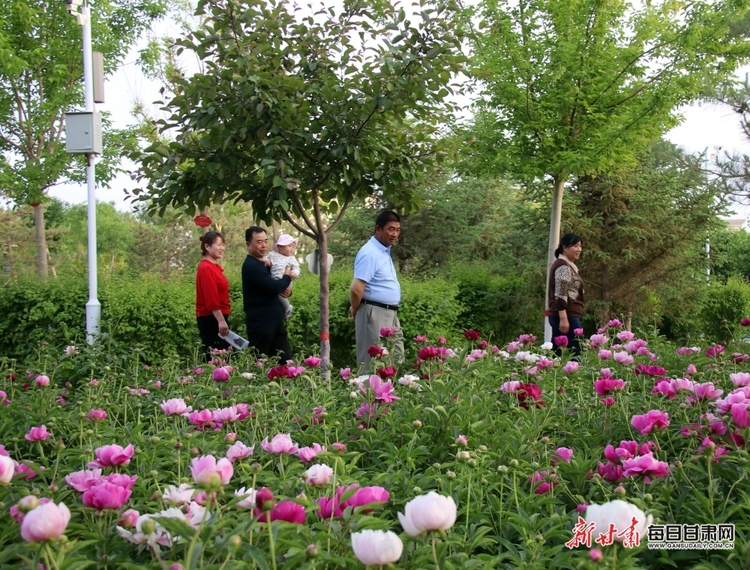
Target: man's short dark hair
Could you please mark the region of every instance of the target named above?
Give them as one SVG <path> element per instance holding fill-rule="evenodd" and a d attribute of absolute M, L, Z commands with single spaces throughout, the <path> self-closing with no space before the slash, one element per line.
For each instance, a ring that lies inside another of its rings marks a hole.
<path fill-rule="evenodd" d="M 382 212 L 378 215 L 376 219 L 375 226 L 382 229 L 390 222 L 396 222 L 401 223 L 400 217 L 397 213 L 387 210 Z"/>
<path fill-rule="evenodd" d="M 245 238 L 246 242 L 251 242 L 254 234 L 261 233 L 266 233 L 267 235 L 267 230 L 262 227 L 258 226 L 252 226 L 246 230 L 245 234 Z"/>

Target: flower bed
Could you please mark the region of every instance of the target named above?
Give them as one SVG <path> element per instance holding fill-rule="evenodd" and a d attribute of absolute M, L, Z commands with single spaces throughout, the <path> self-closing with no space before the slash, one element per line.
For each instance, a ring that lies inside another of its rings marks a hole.
<path fill-rule="evenodd" d="M 410 365 L 390 361 L 387 330 L 372 372 L 361 377 L 344 368 L 325 381 L 315 356 L 298 363 L 255 362 L 242 353 L 217 356 L 213 365 L 185 368 L 169 362 L 159 369 L 142 367 L 135 358 L 115 362 L 105 354 L 68 349 L 61 356 L 43 354 L 29 371 L 5 367 L 1 397 L 0 499 L 3 503 L 0 564 L 72 568 L 85 563 L 104 568 L 358 568 L 392 563 L 401 568 L 442 568 L 667 567 L 742 567 L 747 564 L 750 511 L 747 476 L 750 379 L 747 355 L 717 346 L 673 347 L 658 339 L 641 339 L 614 321 L 587 340 L 581 363 L 558 357 L 528 334 L 503 347 L 492 346 L 475 331 L 467 331 L 464 346 L 449 348 L 443 340 L 421 335 L 412 342 Z M 733 529 L 733 551 L 726 535 L 709 549 L 648 549 L 648 525 Z"/>

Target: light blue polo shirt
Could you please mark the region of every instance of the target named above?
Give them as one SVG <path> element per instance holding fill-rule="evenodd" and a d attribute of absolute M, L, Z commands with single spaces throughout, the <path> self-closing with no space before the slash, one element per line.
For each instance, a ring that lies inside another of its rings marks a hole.
<path fill-rule="evenodd" d="M 355 259 L 354 270 L 354 278 L 366 282 L 363 298 L 368 300 L 386 304 L 396 305 L 400 304 L 401 290 L 391 256 L 391 247 L 384 247 L 373 235 L 368 242 L 360 249 Z"/>

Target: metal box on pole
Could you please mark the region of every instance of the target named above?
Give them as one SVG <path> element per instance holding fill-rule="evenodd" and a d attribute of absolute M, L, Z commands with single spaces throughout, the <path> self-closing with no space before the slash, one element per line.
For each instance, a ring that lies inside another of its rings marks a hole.
<path fill-rule="evenodd" d="M 65 118 L 66 146 L 66 152 L 74 154 L 101 154 L 103 146 L 102 141 L 101 114 L 95 111 L 93 112 L 74 112 L 66 113 Z"/>

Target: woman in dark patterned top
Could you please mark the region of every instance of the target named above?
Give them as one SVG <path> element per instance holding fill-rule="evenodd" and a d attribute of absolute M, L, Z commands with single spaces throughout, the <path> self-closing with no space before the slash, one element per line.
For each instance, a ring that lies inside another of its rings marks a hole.
<path fill-rule="evenodd" d="M 584 310 L 584 283 L 579 275 L 576 263 L 581 254 L 582 248 L 581 237 L 573 233 L 568 233 L 563 236 L 558 247 L 555 251 L 556 260 L 552 264 L 549 276 L 548 311 L 549 323 L 552 329 L 552 334 L 555 353 L 561 355 L 561 348 L 553 339 L 562 336 L 567 337 L 568 341 L 567 345 L 575 359 L 580 353 L 580 345 L 578 337 L 574 333 L 575 329 L 581 328 L 581 320 Z"/>

